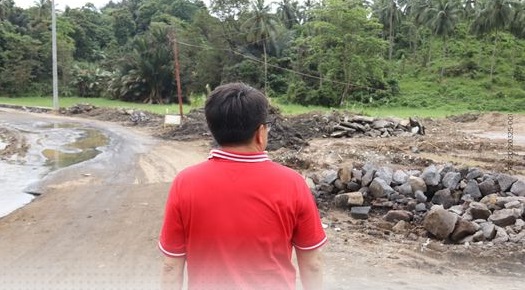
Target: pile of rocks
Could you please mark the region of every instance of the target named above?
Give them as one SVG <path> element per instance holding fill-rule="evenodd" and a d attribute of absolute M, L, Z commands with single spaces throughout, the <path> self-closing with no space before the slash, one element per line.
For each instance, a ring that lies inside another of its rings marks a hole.
<path fill-rule="evenodd" d="M 386 137 L 410 134 L 419 134 L 424 135 L 425 131 L 424 127 L 420 122 L 415 119 L 410 118 L 409 120 L 385 119 L 377 119 L 372 117 L 362 116 L 353 116 L 344 120 L 333 126 L 329 136 L 333 138 L 364 136 L 371 137 Z"/>
<path fill-rule="evenodd" d="M 311 113 L 288 117 L 284 121 L 299 131 L 303 138 L 307 139 L 316 138 L 325 138 L 330 137 L 334 138 L 351 137 L 384 137 L 406 135 L 425 134 L 425 129 L 422 123 L 416 119 L 410 118 L 407 120 L 396 118 L 377 118 L 352 114 L 348 112 L 341 112 L 335 111 L 328 113 Z"/>
<path fill-rule="evenodd" d="M 456 243 L 490 241 L 494 243 L 513 242 L 525 244 L 525 182 L 515 177 L 501 173 L 485 173 L 477 168 L 465 168 L 457 169 L 450 165 L 438 166 L 432 165 L 422 170 L 395 170 L 390 167 L 378 167 L 369 163 L 359 168 L 350 166 L 311 175 L 306 179 L 319 202 L 350 210 L 351 217 L 359 219 L 367 219 L 371 213 L 384 214 L 383 218 L 390 222 L 397 223 L 394 229 L 402 229 L 409 225 L 421 226 L 435 238 Z"/>
<path fill-rule="evenodd" d="M 87 113 L 95 109 L 96 109 L 96 107 L 90 104 L 84 103 L 86 104 L 77 104 L 67 108 L 60 108 L 60 113 L 65 114 L 71 115 L 72 114 L 80 114 Z"/>

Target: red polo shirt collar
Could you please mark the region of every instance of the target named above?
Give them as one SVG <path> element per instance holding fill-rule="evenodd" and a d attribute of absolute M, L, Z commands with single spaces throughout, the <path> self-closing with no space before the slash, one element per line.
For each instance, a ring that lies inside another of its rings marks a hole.
<path fill-rule="evenodd" d="M 227 160 L 239 162 L 253 163 L 258 162 L 271 161 L 266 151 L 262 152 L 250 153 L 245 153 L 229 152 L 218 149 L 214 149 L 210 151 L 208 159 L 213 159 L 215 158 Z"/>

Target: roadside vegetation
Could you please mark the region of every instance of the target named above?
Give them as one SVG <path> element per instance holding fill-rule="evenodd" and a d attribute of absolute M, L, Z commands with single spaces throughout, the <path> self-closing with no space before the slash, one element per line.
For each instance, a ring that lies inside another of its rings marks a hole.
<path fill-rule="evenodd" d="M 89 4 L 81 8 L 59 11 L 57 24 L 58 40 L 59 93 L 61 106 L 88 102 L 97 106 L 138 108 L 158 113 L 178 112 L 176 84 L 174 70 L 176 58 L 180 63 L 180 77 L 185 111 L 202 106 L 205 94 L 219 84 L 234 81 L 242 81 L 265 91 L 285 114 L 297 114 L 313 110 L 343 109 L 379 116 L 444 116 L 458 113 L 488 111 L 525 112 L 525 0 L 345 0 L 307 1 L 281 0 L 274 2 L 259 0 L 211 0 L 209 8 L 200 0 L 124 0 L 117 3 L 111 2 L 100 10 Z M 32 8 L 24 9 L 15 6 L 13 0 L 0 0 L 0 102 L 37 106 L 51 106 L 51 0 L 38 0 Z"/>

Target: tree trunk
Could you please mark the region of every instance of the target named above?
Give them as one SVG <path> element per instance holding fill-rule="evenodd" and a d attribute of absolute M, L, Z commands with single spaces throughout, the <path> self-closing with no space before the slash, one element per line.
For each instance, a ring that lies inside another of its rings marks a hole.
<path fill-rule="evenodd" d="M 263 39 L 263 44 L 264 62 L 264 78 L 265 76 L 264 85 L 264 91 L 266 95 L 268 93 L 267 86 L 268 85 L 267 80 L 267 55 L 265 42 Z"/>
<path fill-rule="evenodd" d="M 431 48 L 432 41 L 430 40 L 429 39 L 428 46 L 429 44 L 428 49 L 428 53 L 427 62 L 425 63 L 425 67 L 431 62 L 432 46 Z"/>
<path fill-rule="evenodd" d="M 389 45 L 390 43 L 389 50 L 389 62 L 392 58 L 393 50 L 393 10 L 391 9 L 389 23 Z M 391 8 L 392 8 L 394 7 L 391 5 Z"/>
<path fill-rule="evenodd" d="M 447 52 L 447 46 L 446 37 L 443 37 L 443 54 L 442 56 L 444 62 L 446 60 Z M 444 76 L 445 71 L 445 67 L 443 63 L 442 61 L 440 77 L 443 78 Z"/>
<path fill-rule="evenodd" d="M 491 60 L 490 76 L 490 80 L 493 81 L 493 76 L 495 65 L 495 57 L 497 48 L 498 38 L 498 30 L 496 30 L 496 32 L 495 37 L 493 50 Z"/>
<path fill-rule="evenodd" d="M 349 86 L 348 82 L 345 86 L 344 90 L 341 97 L 339 104 L 340 108 L 343 105 L 347 95 L 348 93 Z"/>

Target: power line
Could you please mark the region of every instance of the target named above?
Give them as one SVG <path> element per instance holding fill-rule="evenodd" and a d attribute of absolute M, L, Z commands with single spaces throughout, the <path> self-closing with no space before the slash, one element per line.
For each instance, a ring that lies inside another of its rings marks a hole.
<path fill-rule="evenodd" d="M 339 81 L 321 77 L 305 73 L 291 69 L 268 63 L 267 65 L 271 67 L 306 77 L 342 85 L 349 86 L 355 88 L 373 90 L 377 90 L 377 88 L 366 86 L 362 86 L 351 84 L 353 83 Z M 259 63 L 264 64 L 264 62 L 256 58 L 231 49 L 214 48 L 186 43 L 181 41 L 177 41 L 177 43 L 185 46 L 199 48 L 209 50 L 223 51 L 230 52 L 234 54 L 239 55 L 249 60 Z"/>

